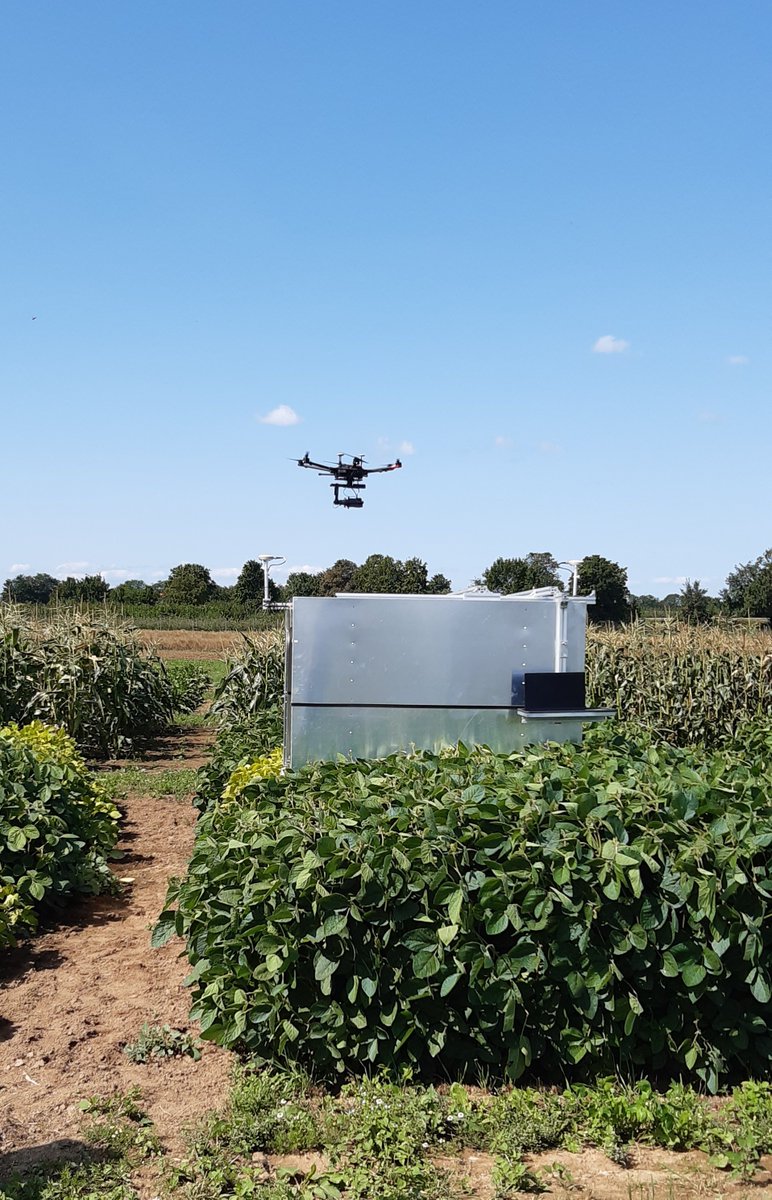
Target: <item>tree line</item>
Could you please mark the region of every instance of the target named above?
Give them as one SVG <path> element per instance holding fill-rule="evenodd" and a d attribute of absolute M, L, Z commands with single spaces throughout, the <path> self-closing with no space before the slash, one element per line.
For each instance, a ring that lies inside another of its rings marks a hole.
<path fill-rule="evenodd" d="M 102 603 L 124 607 L 153 606 L 160 612 L 206 605 L 210 612 L 220 608 L 224 615 L 257 611 L 263 606 L 264 584 L 262 564 L 249 559 L 232 587 L 217 585 L 207 567 L 189 562 L 174 567 L 166 580 L 149 584 L 136 578 L 111 587 L 99 574 L 61 580 L 47 574 L 19 575 L 4 582 L 2 596 L 5 601 L 43 605 L 62 603 Z M 628 590 L 627 569 L 600 554 L 587 556 L 579 563 L 577 582 L 580 595 L 596 591 L 597 603 L 589 612 L 595 622 L 625 622 L 640 616 L 676 615 L 691 623 L 703 623 L 722 615 L 772 619 L 772 548 L 756 559 L 735 568 L 718 597 L 711 597 L 698 581 L 687 580 L 680 591 L 659 599 L 652 595 L 634 596 Z M 375 553 L 360 564 L 342 558 L 320 572 L 291 572 L 283 586 L 269 579 L 269 600 L 276 603 L 298 596 L 331 596 L 339 592 L 418 594 L 445 594 L 451 590 L 450 580 L 441 573 L 430 575 L 425 561 L 415 557 L 402 560 Z M 474 583 L 504 594 L 540 587 L 567 587 L 569 574 L 550 552 L 531 552 L 523 556 L 496 558 Z"/>

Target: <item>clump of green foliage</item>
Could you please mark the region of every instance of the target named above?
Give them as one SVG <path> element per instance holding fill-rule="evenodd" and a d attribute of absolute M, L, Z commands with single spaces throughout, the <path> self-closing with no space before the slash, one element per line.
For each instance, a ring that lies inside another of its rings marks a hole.
<path fill-rule="evenodd" d="M 209 761 L 198 771 L 195 804 L 202 809 L 206 809 L 218 801 L 235 771 L 274 751 L 281 742 L 283 726 L 283 712 L 281 707 L 273 705 L 266 708 L 260 708 L 250 715 L 232 723 L 224 724 L 217 734 Z"/>
<path fill-rule="evenodd" d="M 769 954 L 772 947 L 772 774 L 767 756 L 700 755 L 605 729 L 589 734 L 583 746 L 545 744 L 503 757 L 483 749 L 387 758 L 371 762 L 315 764 L 283 777 L 258 780 L 244 788 L 239 804 L 214 805 L 202 818 L 187 878 L 173 883 L 154 937 L 158 944 L 175 933 L 187 939 L 196 1017 L 206 1037 L 260 1056 L 293 1059 L 324 1075 L 387 1065 L 469 1074 L 483 1068 L 517 1079 L 535 1062 L 542 1078 L 647 1070 L 695 1077 L 712 1091 L 728 1078 L 768 1072 L 771 1063 Z"/>
<path fill-rule="evenodd" d="M 195 1061 L 201 1058 L 200 1043 L 191 1034 L 168 1025 L 152 1025 L 146 1022 L 142 1026 L 136 1041 L 125 1044 L 123 1051 L 132 1062 L 143 1064 L 153 1061 L 159 1061 L 175 1057 L 191 1056 Z"/>
<path fill-rule="evenodd" d="M 13 724 L 0 729 L 0 945 L 14 945 L 19 935 L 35 929 L 40 909 L 55 907 L 74 894 L 92 894 L 115 890 L 115 881 L 108 867 L 108 857 L 117 839 L 120 814 L 87 768 L 72 739 L 66 733 L 37 721 L 22 728 Z"/>
<path fill-rule="evenodd" d="M 106 1097 L 92 1097 L 81 1102 L 81 1110 L 89 1116 L 90 1122 L 85 1131 L 86 1140 L 115 1158 L 120 1158 L 130 1167 L 161 1152 L 161 1144 L 151 1119 L 141 1105 L 141 1090 L 135 1087 L 123 1092 L 118 1092 Z"/>
<path fill-rule="evenodd" d="M 165 671 L 171 687 L 173 709 L 175 713 L 184 714 L 193 713 L 203 702 L 211 686 L 211 678 L 209 672 L 199 664 L 192 661 L 176 660 L 165 663 Z"/>
<path fill-rule="evenodd" d="M 0 722 L 25 724 L 36 719 L 65 728 L 84 752 L 99 757 L 129 752 L 137 741 L 157 734 L 172 721 L 175 692 L 160 660 L 144 652 L 128 628 L 69 610 L 58 610 L 46 624 L 35 624 L 14 608 L 0 607 Z"/>

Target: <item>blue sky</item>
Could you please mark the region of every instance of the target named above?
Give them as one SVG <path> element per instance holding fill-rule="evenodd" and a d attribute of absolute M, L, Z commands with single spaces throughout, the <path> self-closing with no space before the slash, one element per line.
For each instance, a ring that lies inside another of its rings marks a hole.
<path fill-rule="evenodd" d="M 633 591 L 666 594 L 687 576 L 718 592 L 729 570 L 772 545 L 769 517 L 771 250 L 772 7 L 764 0 L 681 0 L 674 5 L 566 0 L 442 0 L 101 3 L 7 5 L 0 48 L 0 223 L 0 400 L 2 411 L 0 578 L 20 571 L 160 578 L 176 562 L 199 561 L 228 583 L 245 560 L 265 551 L 287 555 L 288 566 L 314 568 L 376 552 L 423 558 L 462 587 L 496 557 L 549 549 L 560 559 L 598 552 L 626 565 Z M 371 482 L 362 511 L 333 510 L 327 484 L 289 461 L 307 451 L 322 459 L 347 450 L 383 463 L 401 452 L 405 470 Z M 286 407 L 296 425 L 263 420 Z"/>

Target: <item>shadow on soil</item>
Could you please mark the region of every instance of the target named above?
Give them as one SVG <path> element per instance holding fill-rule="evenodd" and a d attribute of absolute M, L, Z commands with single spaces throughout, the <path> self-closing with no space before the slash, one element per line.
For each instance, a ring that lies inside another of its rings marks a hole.
<path fill-rule="evenodd" d="M 16 1176 L 31 1182 L 32 1178 L 42 1185 L 49 1181 L 53 1182 L 65 1166 L 83 1166 L 107 1164 L 114 1161 L 114 1156 L 94 1148 L 83 1141 L 72 1139 L 59 1139 L 47 1143 L 0 1155 L 0 1185 L 9 1183 Z"/>
<path fill-rule="evenodd" d="M 57 969 L 66 960 L 58 950 L 36 948 L 36 941 L 48 934 L 64 930 L 106 925 L 124 919 L 126 896 L 117 895 L 86 898 L 73 903 L 71 908 L 60 914 L 48 913 L 41 920 L 32 940 L 22 942 L 16 947 L 5 951 L 0 971 L 0 987 L 6 986 L 14 980 L 33 972 Z M 8 1023 L 0 1021 L 0 1041 L 12 1034 L 4 1031 Z"/>
<path fill-rule="evenodd" d="M 19 946 L 5 951 L 3 961 L 0 967 L 0 985 L 6 984 L 17 977 L 31 971 L 43 971 L 57 968 L 63 961 L 62 955 L 58 951 L 52 950 L 36 950 L 31 942 L 22 942 Z M 0 1038 L 7 1038 L 12 1035 L 5 1031 L 10 1023 L 3 1021 L 0 1025 Z"/>

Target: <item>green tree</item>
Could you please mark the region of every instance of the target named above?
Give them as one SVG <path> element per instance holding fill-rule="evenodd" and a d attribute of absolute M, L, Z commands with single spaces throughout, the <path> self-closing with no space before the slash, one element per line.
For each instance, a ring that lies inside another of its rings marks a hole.
<path fill-rule="evenodd" d="M 162 593 L 162 599 L 166 603 L 196 605 L 205 603 L 215 598 L 218 590 L 207 568 L 199 564 L 187 563 L 173 567 Z"/>
<path fill-rule="evenodd" d="M 401 568 L 401 581 L 399 590 L 407 594 L 425 594 L 428 590 L 428 573 L 426 563 L 415 557 L 406 560 L 402 563 L 397 563 L 398 568 Z"/>
<path fill-rule="evenodd" d="M 284 598 L 289 599 L 296 596 L 307 597 L 316 597 L 321 595 L 319 574 L 304 572 L 291 572 L 288 576 L 282 592 Z"/>
<path fill-rule="evenodd" d="M 4 600 L 19 603 L 28 603 L 47 604 L 59 582 L 55 577 L 44 573 L 39 573 L 35 575 L 25 575 L 21 574 L 12 579 L 7 579 L 3 586 L 2 596 Z"/>
<path fill-rule="evenodd" d="M 638 615 L 643 616 L 659 614 L 662 610 L 662 602 L 655 596 L 651 594 L 643 594 L 636 596 L 631 596 L 630 599 L 631 606 Z"/>
<path fill-rule="evenodd" d="M 358 567 L 354 576 L 352 590 L 367 593 L 398 593 L 402 591 L 403 575 L 403 564 L 389 556 L 374 554 L 368 557 L 362 565 Z"/>
<path fill-rule="evenodd" d="M 233 590 L 234 599 L 240 604 L 253 607 L 258 607 L 262 605 L 264 590 L 264 580 L 262 564 L 255 560 L 248 560 L 243 566 L 235 584 Z"/>
<path fill-rule="evenodd" d="M 492 591 L 508 594 L 543 587 L 562 587 L 562 582 L 558 573 L 558 562 L 549 552 L 532 552 L 523 557 L 509 558 L 497 558 L 483 573 L 482 582 Z"/>
<path fill-rule="evenodd" d="M 426 590 L 430 594 L 446 594 L 450 592 L 452 588 L 451 581 L 441 573 L 437 573 L 430 578 Z"/>
<path fill-rule="evenodd" d="M 107 596 L 110 590 L 109 585 L 98 575 L 87 575 L 80 579 L 70 576 L 63 580 L 58 582 L 52 598 L 55 602 L 70 603 L 95 603 L 102 602 Z"/>
<path fill-rule="evenodd" d="M 628 598 L 627 579 L 627 570 L 616 563 L 600 555 L 592 555 L 583 559 L 578 568 L 577 591 L 584 596 L 595 590 L 597 603 L 589 609 L 589 618 L 593 623 L 608 622 L 620 622 L 630 619 L 631 612 Z"/>
<path fill-rule="evenodd" d="M 772 620 L 772 549 L 768 549 L 755 560 L 738 566 L 727 578 L 721 598 L 730 612 L 740 615 L 763 617 Z"/>
<path fill-rule="evenodd" d="M 355 590 L 353 584 L 358 569 L 357 564 L 350 560 L 339 559 L 330 567 L 320 573 L 319 577 L 319 595 L 331 596 L 337 593 Z"/>
<path fill-rule="evenodd" d="M 156 603 L 157 593 L 153 586 L 148 585 L 143 580 L 127 580 L 111 589 L 109 595 L 110 601 L 121 604 L 134 604 L 151 605 Z"/>
<path fill-rule="evenodd" d="M 679 607 L 681 616 L 690 624 L 700 624 L 710 622 L 713 606 L 706 589 L 702 588 L 698 579 L 693 582 L 687 579 L 680 593 L 681 600 Z"/>

